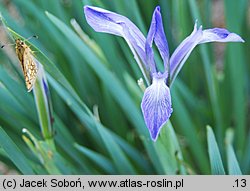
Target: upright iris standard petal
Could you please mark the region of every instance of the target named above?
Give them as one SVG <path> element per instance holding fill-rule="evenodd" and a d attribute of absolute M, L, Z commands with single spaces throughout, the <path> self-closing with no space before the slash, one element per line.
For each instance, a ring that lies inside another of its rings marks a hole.
<path fill-rule="evenodd" d="M 147 37 L 146 41 L 146 45 L 145 50 L 146 48 L 146 53 L 149 64 L 149 66 L 151 66 L 152 71 L 150 72 L 156 72 L 154 57 L 154 52 L 153 54 L 152 45 L 154 41 L 159 51 L 164 62 L 165 70 L 167 67 L 167 65 L 169 61 L 169 52 L 168 43 L 165 34 L 163 26 L 162 19 L 159 6 L 157 6 L 154 11 L 152 19 L 151 24 Z"/>
<path fill-rule="evenodd" d="M 141 106 L 145 122 L 150 133 L 152 140 L 156 141 L 157 138 L 161 128 L 167 121 L 171 115 L 172 111 L 173 111 L 172 108 L 170 91 L 165 82 L 166 79 L 162 78 L 158 78 L 157 76 L 153 77 L 153 81 L 151 85 L 146 89 L 142 100 Z"/>
<path fill-rule="evenodd" d="M 146 80 L 148 80 L 149 76 L 148 72 L 149 66 L 148 66 L 146 61 L 145 44 L 146 40 L 144 36 L 140 30 L 138 29 L 136 25 L 132 23 L 129 19 L 121 15 L 96 7 L 89 6 L 85 6 L 84 9 L 85 16 L 88 23 L 94 30 L 98 32 L 102 32 L 117 35 L 122 37 L 125 39 L 133 53 L 136 60 Z"/>
<path fill-rule="evenodd" d="M 225 29 L 221 28 L 217 28 L 202 30 L 202 27 L 199 27 L 199 29 L 197 29 L 197 23 L 195 23 L 194 29 L 190 36 L 189 36 L 185 39 L 183 41 L 177 48 L 172 55 L 170 59 L 170 68 L 171 74 L 170 72 L 171 79 L 171 83 L 172 83 L 182 67 L 192 51 L 195 47 L 196 45 L 209 42 L 244 42 L 244 40 L 238 35 L 234 33 L 232 33 Z"/>
<path fill-rule="evenodd" d="M 202 38 L 202 30 L 201 26 L 197 31 L 197 23 L 195 23 L 194 28 L 190 36 L 186 37 L 176 49 L 173 53 L 170 59 L 170 82 L 172 83 L 177 75 L 184 64 L 186 60 L 189 56 L 191 52 Z"/>

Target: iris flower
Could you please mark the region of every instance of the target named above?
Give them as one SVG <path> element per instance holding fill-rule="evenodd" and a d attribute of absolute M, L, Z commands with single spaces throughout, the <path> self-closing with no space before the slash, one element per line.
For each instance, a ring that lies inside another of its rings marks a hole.
<path fill-rule="evenodd" d="M 159 6 L 156 7 L 153 14 L 151 24 L 146 39 L 140 30 L 128 18 L 113 12 L 96 7 L 89 6 L 85 6 L 84 9 L 85 16 L 89 25 L 97 32 L 103 32 L 123 37 L 126 41 L 132 51 L 137 62 L 143 74 L 148 86 L 145 91 L 142 100 L 141 107 L 145 122 L 151 136 L 152 140 L 156 141 L 161 128 L 169 119 L 173 110 L 171 100 L 170 90 L 169 88 L 192 51 L 196 45 L 211 42 L 244 42 L 240 36 L 227 30 L 222 28 L 202 29 L 202 26 L 197 27 L 197 22 L 195 23 L 194 28 L 191 34 L 183 40 L 170 57 L 169 52 L 168 43 L 165 35 Z M 164 64 L 164 71 L 162 72 L 157 69 L 154 57 L 154 52 L 152 46 L 154 42 L 158 49 Z"/>

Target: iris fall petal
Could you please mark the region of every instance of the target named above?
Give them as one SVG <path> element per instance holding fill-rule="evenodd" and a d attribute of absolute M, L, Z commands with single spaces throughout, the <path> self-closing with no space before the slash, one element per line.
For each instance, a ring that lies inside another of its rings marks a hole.
<path fill-rule="evenodd" d="M 171 115 L 172 111 L 172 107 L 171 100 L 170 91 L 165 82 L 165 78 L 160 78 L 154 77 L 153 80 L 152 84 L 145 90 L 141 105 L 142 110 L 145 122 L 150 133 L 152 140 L 156 141 L 157 138 L 161 128 L 167 121 Z"/>

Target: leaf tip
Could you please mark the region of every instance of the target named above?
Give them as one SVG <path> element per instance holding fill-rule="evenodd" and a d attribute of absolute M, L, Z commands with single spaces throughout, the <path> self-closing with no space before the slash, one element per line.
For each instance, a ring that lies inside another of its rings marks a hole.
<path fill-rule="evenodd" d="M 45 11 L 46 16 L 48 16 L 49 18 L 50 14 L 48 11 L 47 11 Z"/>

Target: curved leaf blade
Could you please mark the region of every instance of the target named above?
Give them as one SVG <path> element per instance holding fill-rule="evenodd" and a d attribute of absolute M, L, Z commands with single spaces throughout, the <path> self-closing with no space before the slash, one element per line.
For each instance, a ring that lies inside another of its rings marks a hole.
<path fill-rule="evenodd" d="M 228 173 L 231 175 L 242 175 L 241 168 L 240 170 L 239 164 L 236 157 L 232 144 L 233 139 L 234 135 L 234 133 L 232 129 L 228 129 L 226 132 L 226 151 L 227 157 Z"/>
<path fill-rule="evenodd" d="M 208 150 L 210 162 L 212 174 L 215 175 L 225 175 L 225 171 L 223 165 L 223 164 L 220 153 L 217 142 L 216 141 L 214 133 L 211 127 L 209 126 L 207 126 L 207 134 Z"/>
<path fill-rule="evenodd" d="M 9 158 L 23 174 L 30 175 L 36 174 L 35 173 L 32 168 L 28 161 L 28 160 L 25 155 L 24 155 L 13 141 L 3 129 L 4 128 L 0 127 L 0 145 L 4 150 L 7 154 Z"/>

